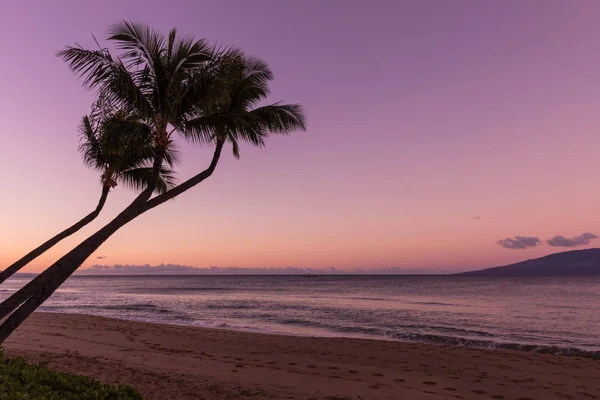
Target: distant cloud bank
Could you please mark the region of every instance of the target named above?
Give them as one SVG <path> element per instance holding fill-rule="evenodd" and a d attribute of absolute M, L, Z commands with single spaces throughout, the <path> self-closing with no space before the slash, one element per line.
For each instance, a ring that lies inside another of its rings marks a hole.
<path fill-rule="evenodd" d="M 434 274 L 440 272 L 424 269 L 411 269 L 396 267 L 389 267 L 370 270 L 365 269 L 343 270 L 338 270 L 334 268 L 324 269 L 315 269 L 288 267 L 268 268 L 218 267 L 203 268 L 174 264 L 162 264 L 154 266 L 150 265 L 117 265 L 93 265 L 88 268 L 77 271 L 77 274 L 90 275 L 295 275 L 318 274 L 427 274 Z"/>
<path fill-rule="evenodd" d="M 559 235 L 557 235 L 547 241 L 547 244 L 554 247 L 574 247 L 586 245 L 590 244 L 592 240 L 600 238 L 595 234 L 587 232 L 580 235 L 569 238 Z"/>
<path fill-rule="evenodd" d="M 475 220 L 480 220 L 483 218 L 480 216 L 473 216 L 471 217 L 470 218 L 470 219 Z"/>
<path fill-rule="evenodd" d="M 600 236 L 593 233 L 588 232 L 580 235 L 568 238 L 561 235 L 557 235 L 545 241 L 547 244 L 553 247 L 573 247 L 589 245 L 591 241 L 600 238 Z M 539 237 L 519 236 L 515 236 L 495 241 L 497 244 L 508 249 L 525 249 L 535 247 L 542 244 L 542 242 Z"/>
<path fill-rule="evenodd" d="M 541 244 L 541 240 L 537 237 L 519 236 L 513 236 L 515 237 L 510 237 L 496 241 L 497 244 L 505 248 L 510 249 L 524 249 L 528 248 L 535 247 L 540 244 Z"/>

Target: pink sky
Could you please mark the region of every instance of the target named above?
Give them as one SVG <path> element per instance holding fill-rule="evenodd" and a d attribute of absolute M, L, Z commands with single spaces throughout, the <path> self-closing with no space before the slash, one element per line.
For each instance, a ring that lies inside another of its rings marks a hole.
<path fill-rule="evenodd" d="M 272 99 L 303 103 L 308 115 L 308 132 L 272 138 L 265 149 L 243 148 L 239 162 L 228 152 L 210 181 L 130 223 L 105 243 L 85 265 L 100 262 L 110 264 L 173 263 L 200 266 L 375 268 L 393 266 L 444 271 L 494 266 L 563 250 L 545 245 L 526 250 L 506 250 L 494 242 L 513 235 L 536 236 L 544 240 L 556 235 L 574 236 L 586 232 L 600 233 L 598 213 L 600 194 L 600 3 L 593 1 L 333 1 L 119 1 L 83 2 L 78 0 L 49 2 L 23 0 L 4 5 L 0 14 L 0 108 L 2 140 L 0 168 L 4 173 L 0 202 L 0 268 L 5 266 L 94 208 L 101 189 L 95 172 L 86 170 L 77 151 L 77 124 L 93 100 L 54 52 L 75 42 L 92 47 L 92 33 L 101 39 L 107 27 L 121 19 L 142 20 L 163 31 L 176 26 L 179 31 L 238 46 L 267 60 L 276 73 Z M 133 192 L 117 187 L 100 217 L 90 226 L 32 263 L 26 271 L 39 271 L 112 218 L 133 198 Z M 184 145 L 179 177 L 188 177 L 208 164 L 208 150 Z"/>

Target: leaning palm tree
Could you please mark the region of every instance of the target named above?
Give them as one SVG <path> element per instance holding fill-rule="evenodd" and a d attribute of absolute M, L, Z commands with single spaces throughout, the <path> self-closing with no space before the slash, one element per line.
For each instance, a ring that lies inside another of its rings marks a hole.
<path fill-rule="evenodd" d="M 110 28 L 108 39 L 121 53 L 116 58 L 106 49 L 90 50 L 79 47 L 70 47 L 59 53 L 75 73 L 81 76 L 86 87 L 94 90 L 114 107 L 136 116 L 137 122 L 152 139 L 153 149 L 152 174 L 143 191 L 113 220 L 81 243 L 22 288 L 0 304 L 0 320 L 12 312 L 0 327 L 0 344 L 75 271 L 97 249 L 116 231 L 145 212 L 183 193 L 211 176 L 217 166 L 223 146 L 228 142 L 232 144 L 234 155 L 239 156 L 239 142 L 244 141 L 261 147 L 271 133 L 288 133 L 297 129 L 305 130 L 304 117 L 300 105 L 279 104 L 259 105 L 269 95 L 268 84 L 274 77 L 265 62 L 245 56 L 240 50 L 212 48 L 204 40 L 178 39 L 174 28 L 166 37 L 144 25 L 125 21 Z M 185 140 L 214 146 L 213 156 L 207 168 L 191 178 L 166 192 L 153 197 L 162 163 L 175 138 L 176 133 Z"/>
<path fill-rule="evenodd" d="M 151 144 L 140 135 L 134 135 L 137 127 L 124 113 L 120 112 L 103 118 L 94 118 L 95 115 L 83 117 L 79 130 L 81 138 L 79 149 L 86 165 L 101 172 L 101 195 L 95 209 L 77 222 L 46 241 L 0 272 L 0 284 L 38 257 L 66 238 L 72 235 L 93 221 L 100 213 L 105 204 L 109 192 L 119 183 L 137 189 L 145 186 L 152 176 L 152 169 L 148 164 L 154 159 Z M 174 184 L 171 172 L 166 166 L 163 167 L 155 188 L 156 192 L 163 193 Z M 174 161 L 174 155 L 171 151 L 167 156 L 165 161 L 172 165 Z M 123 127 L 128 125 L 130 135 L 122 135 Z"/>

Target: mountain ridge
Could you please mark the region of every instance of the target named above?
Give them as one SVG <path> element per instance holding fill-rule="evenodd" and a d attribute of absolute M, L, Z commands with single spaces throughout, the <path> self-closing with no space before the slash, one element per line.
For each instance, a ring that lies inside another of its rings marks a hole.
<path fill-rule="evenodd" d="M 590 248 L 592 249 L 574 250 L 556 253 L 541 257 L 507 265 L 488 268 L 454 274 L 458 276 L 490 276 L 507 277 L 530 276 L 600 276 L 600 248 Z"/>

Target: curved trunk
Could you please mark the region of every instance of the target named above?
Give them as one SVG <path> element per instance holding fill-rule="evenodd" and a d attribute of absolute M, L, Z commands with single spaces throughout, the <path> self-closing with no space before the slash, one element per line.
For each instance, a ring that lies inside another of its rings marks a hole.
<path fill-rule="evenodd" d="M 113 234 L 123 226 L 143 213 L 177 196 L 211 176 L 215 169 L 221 154 L 223 143 L 218 143 L 215 149 L 211 163 L 208 168 L 192 178 L 171 190 L 150 200 L 148 200 L 154 189 L 156 182 L 152 183 L 122 212 L 114 219 L 60 259 L 16 293 L 0 304 L 0 320 L 13 310 L 18 307 L 0 326 L 0 344 L 46 300 L 78 269 L 81 264 Z M 156 178 L 161 163 L 155 163 L 154 168 Z M 162 155 L 160 157 L 162 163 Z"/>
<path fill-rule="evenodd" d="M 0 303 L 0 321 L 4 318 L 42 288 L 46 281 L 50 279 L 58 268 L 64 264 L 60 263 L 69 255 L 92 237 L 85 241 L 66 255 L 53 264 L 53 265 L 37 276 L 31 281 L 16 292 Z M 157 183 L 162 162 L 164 156 L 164 152 L 157 152 L 153 164 L 153 179 L 148 183 L 148 187 L 141 192 L 128 207 L 115 218 L 111 223 L 119 219 L 122 215 L 131 210 L 140 208 L 151 196 L 155 188 Z"/>
<path fill-rule="evenodd" d="M 110 188 L 103 186 L 102 193 L 96 209 L 76 223 L 53 237 L 38 247 L 33 250 L 17 261 L 2 271 L 0 273 L 0 284 L 20 270 L 29 263 L 64 239 L 75 233 L 91 222 L 98 216 L 106 201 Z"/>

